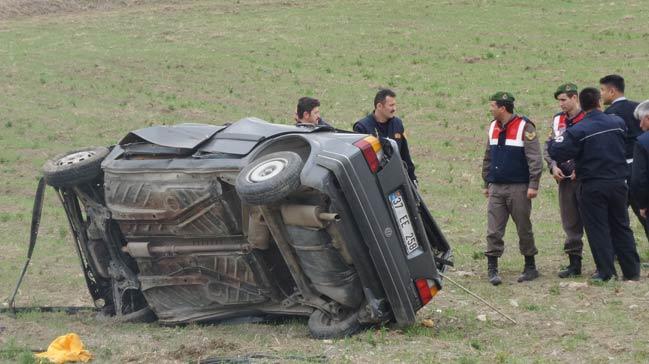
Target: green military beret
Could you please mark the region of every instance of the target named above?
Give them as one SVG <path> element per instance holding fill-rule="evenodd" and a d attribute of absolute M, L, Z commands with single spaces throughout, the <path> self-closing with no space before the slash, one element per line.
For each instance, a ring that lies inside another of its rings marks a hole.
<path fill-rule="evenodd" d="M 514 102 L 515 100 L 514 96 L 510 93 L 509 92 L 499 91 L 501 92 L 497 92 L 491 96 L 489 100 L 492 101 L 507 101 Z"/>
<path fill-rule="evenodd" d="M 567 84 L 563 84 L 558 87 L 554 94 L 554 98 L 556 99 L 560 94 L 570 92 L 578 92 L 578 86 L 573 83 L 565 83 Z"/>

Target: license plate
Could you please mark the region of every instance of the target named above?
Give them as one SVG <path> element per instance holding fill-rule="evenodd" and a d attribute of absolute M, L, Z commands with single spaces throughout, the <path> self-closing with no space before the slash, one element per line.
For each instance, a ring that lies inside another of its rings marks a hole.
<path fill-rule="evenodd" d="M 406 254 L 409 255 L 418 249 L 420 246 L 418 242 L 411 223 L 411 219 L 408 213 L 403 196 L 400 190 L 397 190 L 389 195 L 389 199 L 391 203 L 403 241 L 406 250 Z"/>

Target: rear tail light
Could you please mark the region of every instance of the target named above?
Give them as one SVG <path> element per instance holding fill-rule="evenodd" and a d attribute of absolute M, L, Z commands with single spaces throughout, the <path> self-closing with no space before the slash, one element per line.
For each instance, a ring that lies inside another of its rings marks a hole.
<path fill-rule="evenodd" d="M 431 280 L 423 279 L 417 279 L 415 282 L 422 305 L 426 305 L 438 292 L 439 290 L 435 282 Z"/>
<path fill-rule="evenodd" d="M 357 147 L 361 150 L 368 165 L 372 173 L 376 173 L 379 168 L 380 162 L 383 158 L 383 152 L 382 147 L 380 141 L 376 137 L 372 136 L 368 136 L 352 144 Z"/>

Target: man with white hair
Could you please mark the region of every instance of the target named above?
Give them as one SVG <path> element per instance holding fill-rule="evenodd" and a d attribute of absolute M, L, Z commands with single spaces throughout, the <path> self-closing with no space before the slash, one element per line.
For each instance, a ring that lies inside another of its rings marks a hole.
<path fill-rule="evenodd" d="M 634 147 L 631 180 L 631 187 L 632 197 L 639 209 L 640 215 L 647 220 L 647 210 L 649 207 L 649 132 L 649 99 L 638 105 L 634 112 L 634 117 L 640 121 L 640 127 L 644 133 L 638 137 Z"/>

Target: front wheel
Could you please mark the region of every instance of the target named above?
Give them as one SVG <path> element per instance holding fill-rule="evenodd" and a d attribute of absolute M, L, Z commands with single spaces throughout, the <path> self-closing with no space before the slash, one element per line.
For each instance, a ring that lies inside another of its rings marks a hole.
<path fill-rule="evenodd" d="M 109 152 L 108 148 L 102 147 L 91 147 L 71 151 L 66 153 L 60 154 L 49 160 L 43 165 L 42 172 L 47 184 L 54 187 L 70 187 L 84 183 L 89 182 L 101 174 L 101 163 Z"/>
<path fill-rule="evenodd" d="M 264 205 L 273 203 L 286 197 L 291 193 L 298 189 L 300 185 L 300 174 L 303 166 L 303 162 L 300 156 L 296 153 L 288 151 L 283 151 L 269 154 L 259 159 L 254 161 L 243 169 L 239 174 L 236 180 L 235 187 L 238 194 L 242 201 L 250 205 Z"/>

